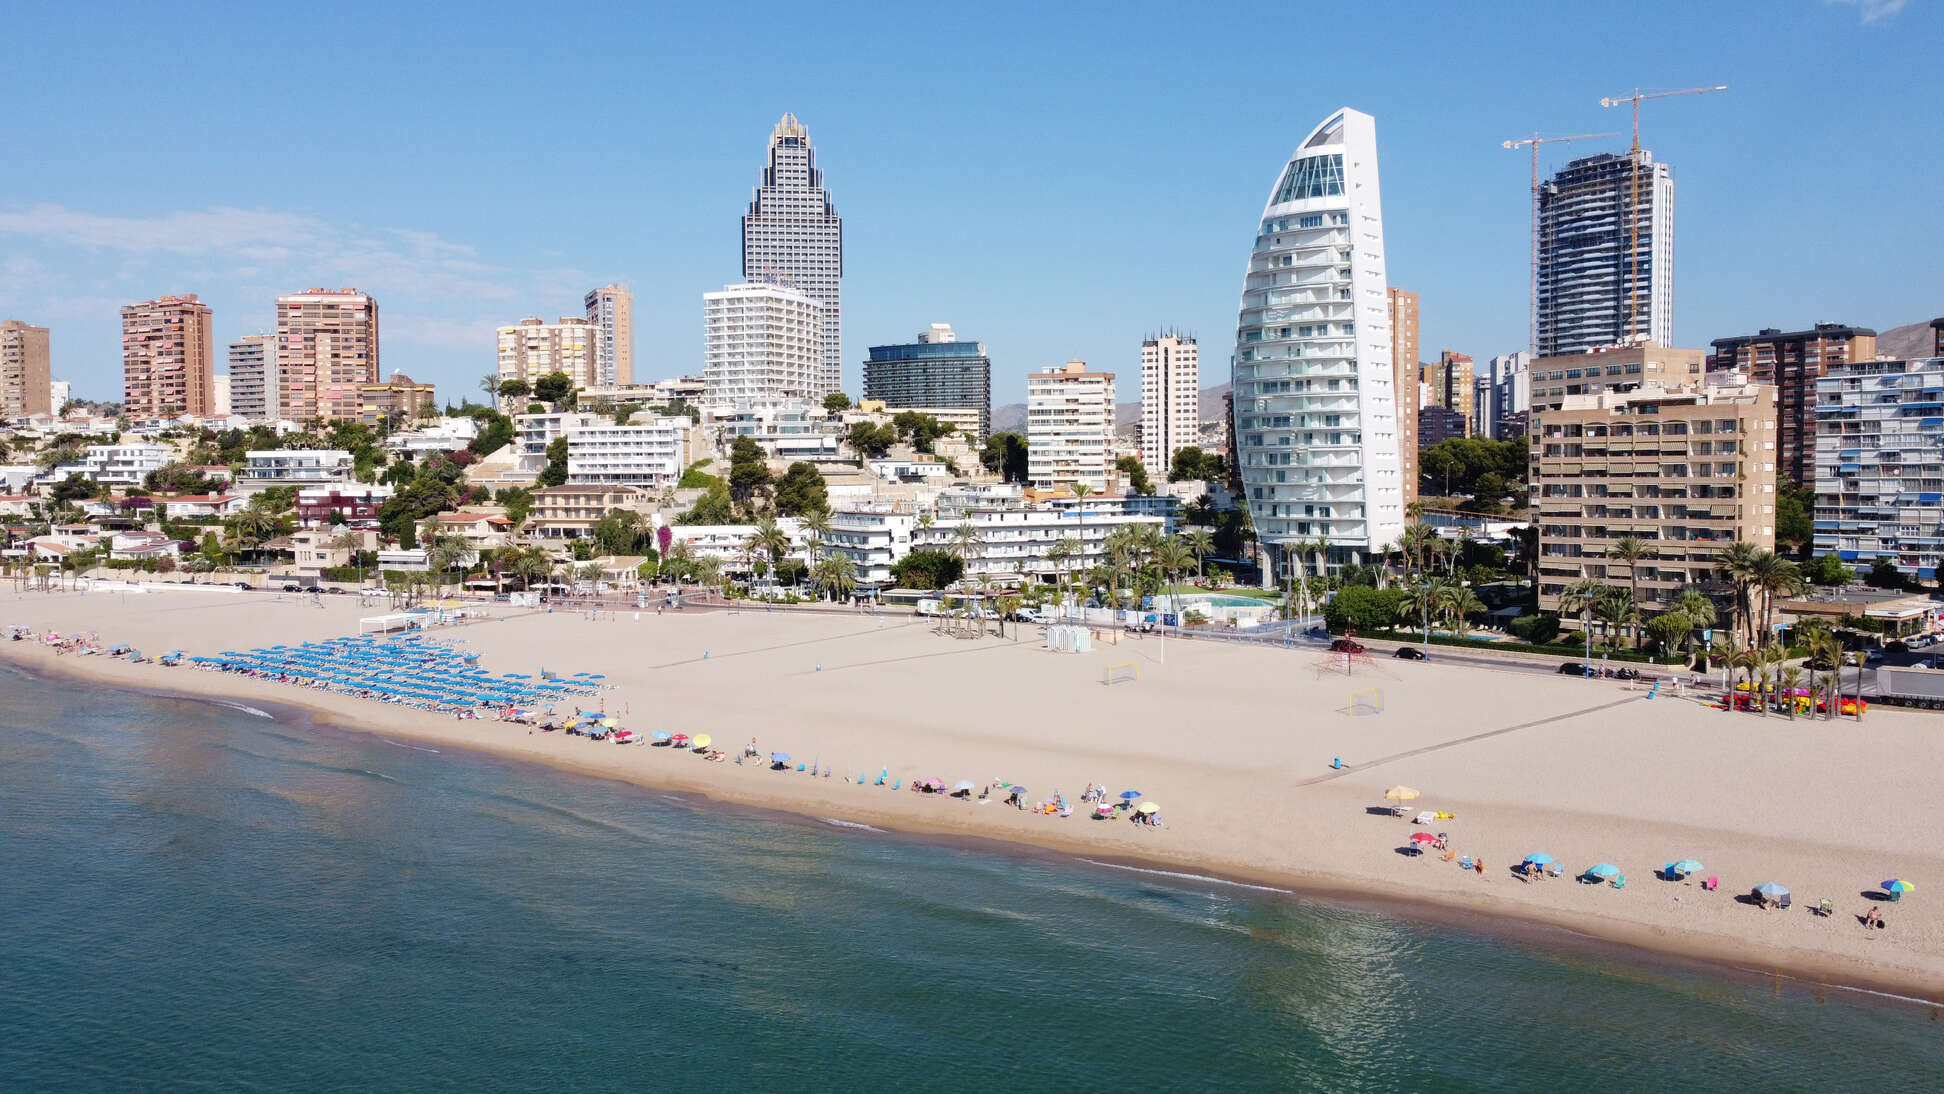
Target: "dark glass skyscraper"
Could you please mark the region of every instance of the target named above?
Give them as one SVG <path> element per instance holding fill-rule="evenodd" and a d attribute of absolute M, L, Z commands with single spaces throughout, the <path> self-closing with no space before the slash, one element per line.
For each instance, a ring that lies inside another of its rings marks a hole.
<path fill-rule="evenodd" d="M 976 410 L 978 414 L 978 438 L 990 433 L 990 363 L 981 342 L 959 342 L 950 325 L 935 324 L 914 343 L 871 347 L 864 368 L 863 399 L 882 399 L 890 408 Z"/>
<path fill-rule="evenodd" d="M 774 129 L 769 144 L 768 163 L 742 223 L 744 280 L 753 283 L 784 281 L 818 302 L 823 308 L 824 331 L 822 360 L 814 394 L 823 395 L 840 390 L 842 369 L 840 287 L 843 270 L 842 222 L 824 185 L 807 131 L 793 115 L 786 114 Z"/>

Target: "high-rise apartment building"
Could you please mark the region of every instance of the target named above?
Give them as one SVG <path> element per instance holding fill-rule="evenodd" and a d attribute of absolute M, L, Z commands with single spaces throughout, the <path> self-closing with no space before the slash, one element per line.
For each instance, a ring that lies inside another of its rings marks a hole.
<path fill-rule="evenodd" d="M 1618 587 L 1638 586 L 1642 612 L 1661 611 L 1683 587 L 1711 583 L 1718 553 L 1737 541 L 1773 549 L 1777 477 L 1773 388 L 1761 385 L 1710 386 L 1697 382 L 1673 390 L 1649 384 L 1634 390 L 1567 396 L 1562 407 L 1533 413 L 1529 482 L 1539 535 L 1538 584 L 1540 610 L 1557 611 L 1566 586 L 1587 578 Z M 1610 555 L 1615 542 L 1630 535 L 1646 543 L 1652 554 L 1632 568 Z"/>
<path fill-rule="evenodd" d="M 1396 399 L 1395 416 L 1397 424 L 1402 500 L 1407 507 L 1417 501 L 1419 493 L 1418 432 L 1420 366 L 1419 293 L 1391 287 L 1387 290 L 1392 337 L 1393 387 Z"/>
<path fill-rule="evenodd" d="M 1441 351 L 1439 361 L 1424 368 L 1424 379 L 1431 385 L 1435 405 L 1457 412 L 1463 420 L 1461 436 L 1475 435 L 1476 430 L 1472 415 L 1476 372 L 1473 359 L 1468 355 L 1449 350 Z"/>
<path fill-rule="evenodd" d="M 1813 552 L 1818 556 L 1833 552 L 1844 561 L 1866 569 L 1881 557 L 1891 559 L 1902 573 L 1928 582 L 1936 579 L 1944 566 L 1944 451 L 1944 354 L 1927 359 L 1880 361 L 1865 359 L 1832 366 L 1815 384 L 1816 441 Z"/>
<path fill-rule="evenodd" d="M 497 327 L 497 373 L 501 381 L 520 380 L 532 387 L 544 376 L 557 371 L 567 374 L 576 389 L 599 386 L 601 329 L 590 320 L 578 317 L 562 317 L 555 323 L 549 324 L 536 317 L 527 317 L 515 325 Z"/>
<path fill-rule="evenodd" d="M 268 421 L 277 419 L 280 405 L 277 377 L 277 336 L 273 334 L 259 334 L 244 337 L 228 345 L 228 368 L 230 379 L 230 408 L 232 414 L 259 421 Z"/>
<path fill-rule="evenodd" d="M 375 427 L 407 426 L 422 418 L 435 417 L 438 411 L 434 384 L 419 384 L 402 372 L 394 372 L 390 380 L 359 386 L 360 406 L 358 420 L 363 424 Z"/>
<path fill-rule="evenodd" d="M 1491 357 L 1485 370 L 1475 376 L 1471 421 L 1472 435 L 1501 441 L 1517 439 L 1525 436 L 1531 403 L 1531 365 L 1534 359 L 1528 351 Z"/>
<path fill-rule="evenodd" d="M 807 131 L 792 114 L 786 114 L 771 133 L 767 165 L 742 223 L 743 275 L 746 282 L 786 281 L 819 303 L 821 319 L 821 355 L 810 395 L 819 397 L 841 389 L 841 280 L 843 272 L 842 221 L 824 184 Z"/>
<path fill-rule="evenodd" d="M 1532 411 L 1558 409 L 1568 396 L 1630 390 L 1650 383 L 1670 389 L 1703 382 L 1706 352 L 1696 349 L 1665 348 L 1650 342 L 1639 345 L 1534 359 L 1529 370 Z"/>
<path fill-rule="evenodd" d="M 1284 571 L 1299 565 L 1291 545 L 1328 539 L 1331 564 L 1354 561 L 1398 541 L 1404 526 L 1394 375 L 1374 118 L 1346 108 L 1331 115 L 1302 140 L 1273 185 L 1261 217 L 1241 299 L 1234 370 L 1236 448 L 1246 500 L 1261 543 L 1282 556 Z"/>
<path fill-rule="evenodd" d="M 1637 160 L 1626 154 L 1604 154 L 1572 160 L 1541 186 L 1539 201 L 1538 335 L 1540 356 L 1572 354 L 1620 344 L 1630 337 L 1643 337 L 1665 347 L 1673 341 L 1674 181 L 1668 164 L 1654 162 L 1651 153 L 1642 149 Z"/>
<path fill-rule="evenodd" d="M 0 420 L 58 412 L 59 406 L 52 403 L 50 337 L 49 329 L 14 320 L 0 321 Z"/>
<path fill-rule="evenodd" d="M 819 380 L 823 367 L 825 314 L 818 301 L 799 289 L 777 283 L 745 283 L 704 294 L 705 384 L 704 406 L 718 407 L 775 403 L 790 399 L 820 398 L 826 393 Z"/>
<path fill-rule="evenodd" d="M 133 418 L 210 415 L 213 348 L 210 308 L 199 302 L 196 293 L 162 297 L 121 308 L 124 373 L 124 413 Z"/>
<path fill-rule="evenodd" d="M 634 336 L 632 318 L 632 293 L 626 285 L 615 284 L 589 291 L 585 297 L 586 319 L 597 331 L 595 370 L 600 382 L 586 386 L 624 387 L 633 383 Z"/>
<path fill-rule="evenodd" d="M 1115 420 L 1115 386 L 1113 373 L 1089 371 L 1083 361 L 1074 360 L 1061 367 L 1050 367 L 1029 375 L 1027 409 L 1028 477 L 1032 486 L 1047 489 L 1083 483 L 1097 493 L 1105 491 L 1113 462 L 1111 451 Z"/>
<path fill-rule="evenodd" d="M 211 414 L 220 417 L 231 415 L 231 376 L 227 373 L 215 373 L 211 379 Z"/>
<path fill-rule="evenodd" d="M 888 408 L 936 408 L 977 412 L 977 442 L 990 431 L 991 364 L 982 342 L 961 342 L 950 324 L 934 323 L 912 343 L 870 347 L 863 368 L 863 399 L 882 400 Z"/>
<path fill-rule="evenodd" d="M 1733 370 L 1758 383 L 1776 387 L 1781 467 L 1796 484 L 1813 485 L 1816 463 L 1815 449 L 1818 435 L 1816 396 L 1818 382 L 1833 366 L 1873 360 L 1877 353 L 1877 335 L 1874 330 L 1831 323 L 1818 323 L 1811 329 L 1786 333 L 1771 327 L 1754 335 L 1713 340 L 1708 365 L 1710 372 Z"/>
<path fill-rule="evenodd" d="M 301 423 L 312 421 L 356 421 L 360 412 L 360 388 L 380 380 L 379 313 L 376 299 L 354 288 L 312 289 L 277 297 L 277 357 L 278 417 Z"/>
<path fill-rule="evenodd" d="M 1198 445 L 1200 424 L 1198 346 L 1194 337 L 1185 338 L 1174 331 L 1144 340 L 1141 351 L 1141 400 L 1140 443 L 1141 459 L 1154 481 L 1166 481 L 1175 452 L 1184 447 Z"/>

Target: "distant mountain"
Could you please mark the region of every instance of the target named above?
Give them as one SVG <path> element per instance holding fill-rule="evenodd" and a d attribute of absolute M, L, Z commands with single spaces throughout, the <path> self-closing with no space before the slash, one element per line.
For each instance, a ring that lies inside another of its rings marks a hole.
<path fill-rule="evenodd" d="M 992 414 L 992 429 L 996 432 L 1014 431 L 1024 433 L 1026 426 L 1027 408 L 1024 403 L 1010 403 L 994 407 Z M 1201 421 L 1212 421 L 1220 419 L 1225 411 L 1224 398 L 1230 390 L 1230 383 L 1224 382 L 1218 385 L 1202 389 L 1199 400 Z M 1140 416 L 1140 402 L 1119 402 L 1116 406 L 1116 424 L 1123 426 L 1138 423 Z"/>
<path fill-rule="evenodd" d="M 1908 359 L 1916 357 L 1929 357 L 1933 350 L 1935 333 L 1928 320 L 1893 328 L 1878 333 L 1877 353 L 1895 359 Z"/>

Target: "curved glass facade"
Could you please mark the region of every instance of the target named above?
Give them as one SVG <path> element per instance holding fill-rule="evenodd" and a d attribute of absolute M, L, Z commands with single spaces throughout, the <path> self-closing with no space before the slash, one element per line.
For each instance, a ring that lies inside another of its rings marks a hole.
<path fill-rule="evenodd" d="M 1312 132 L 1280 175 L 1259 223 L 1240 305 L 1233 377 L 1236 450 L 1247 503 L 1260 541 L 1280 551 L 1281 577 L 1296 555 L 1317 553 L 1316 542 L 1327 541 L 1332 562 L 1352 561 L 1399 538 L 1403 524 L 1394 385 L 1389 352 L 1389 311 L 1377 186 L 1374 123 L 1367 115 L 1342 110 Z"/>

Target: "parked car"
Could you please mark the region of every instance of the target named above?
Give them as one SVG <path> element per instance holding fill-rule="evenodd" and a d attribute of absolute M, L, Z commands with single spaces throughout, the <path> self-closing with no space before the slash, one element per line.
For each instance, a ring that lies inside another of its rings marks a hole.
<path fill-rule="evenodd" d="M 1865 656 L 1865 663 L 1871 665 L 1882 663 L 1884 659 L 1884 653 L 1879 650 L 1870 650 Z"/>
<path fill-rule="evenodd" d="M 1329 648 L 1331 652 L 1358 653 L 1365 653 L 1365 647 L 1353 639 L 1346 637 L 1333 640 Z"/>
<path fill-rule="evenodd" d="M 331 594 L 343 594 L 347 591 L 341 587 L 334 587 L 336 586 L 327 588 L 325 591 Z"/>
<path fill-rule="evenodd" d="M 248 583 L 239 581 L 234 583 L 235 587 L 242 590 L 248 590 L 253 587 Z"/>
<path fill-rule="evenodd" d="M 1401 646 L 1394 653 L 1393 658 L 1420 661 L 1426 661 L 1427 657 L 1424 651 L 1417 647 Z"/>
<path fill-rule="evenodd" d="M 1816 671 L 1830 671 L 1834 666 L 1827 658 L 1819 657 L 1808 659 L 1805 663 L 1805 668 Z"/>
<path fill-rule="evenodd" d="M 1904 653 L 1909 652 L 1912 647 L 1911 644 L 1901 640 L 1894 639 L 1885 643 L 1883 647 L 1884 652 L 1893 653 Z"/>
<path fill-rule="evenodd" d="M 302 585 L 294 583 L 285 583 L 282 587 L 282 591 L 287 592 L 301 592 L 306 591 Z"/>
<path fill-rule="evenodd" d="M 1556 673 L 1562 675 L 1586 676 L 1593 675 L 1592 668 L 1584 663 L 1576 662 L 1567 662 L 1560 665 Z"/>

